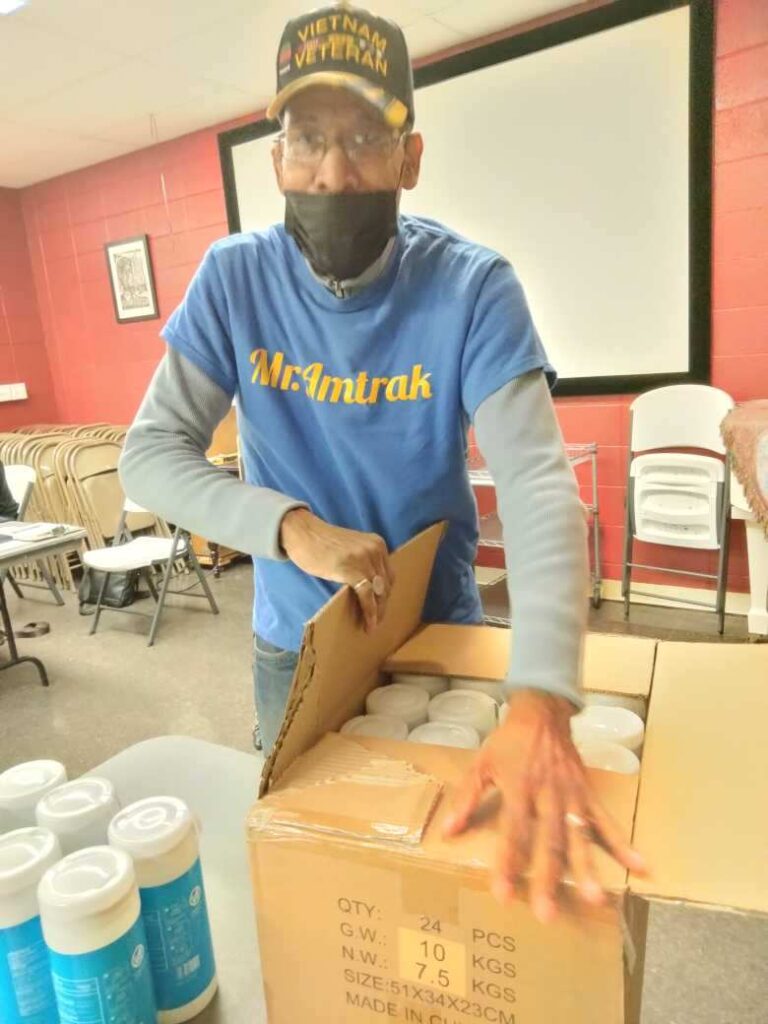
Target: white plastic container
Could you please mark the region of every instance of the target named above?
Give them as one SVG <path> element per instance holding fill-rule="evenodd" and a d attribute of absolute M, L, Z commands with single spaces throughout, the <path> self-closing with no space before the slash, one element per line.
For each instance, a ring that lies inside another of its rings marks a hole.
<path fill-rule="evenodd" d="M 506 701 L 499 706 L 498 711 L 498 717 L 499 725 L 502 725 L 506 720 L 508 716 L 509 712 L 509 703 Z"/>
<path fill-rule="evenodd" d="M 457 677 L 452 677 L 450 681 L 450 689 L 455 690 L 470 691 L 484 693 L 491 697 L 499 705 L 505 702 L 505 695 L 502 688 L 502 683 L 490 680 L 480 680 Z"/>
<path fill-rule="evenodd" d="M 56 1023 L 58 1019 L 48 954 L 42 933 L 37 898 L 37 887 L 43 875 L 61 856 L 58 840 L 50 831 L 37 828 L 27 828 L 0 835 L 0 1021 L 4 1024 Z"/>
<path fill-rule="evenodd" d="M 625 708 L 593 705 L 587 707 L 571 719 L 572 735 L 576 743 L 588 741 L 606 741 L 619 744 L 634 752 L 640 749 L 644 736 L 644 723 L 638 716 Z"/>
<path fill-rule="evenodd" d="M 369 693 L 366 702 L 366 709 L 369 714 L 379 714 L 386 715 L 400 719 L 405 722 L 409 730 L 427 721 L 427 711 L 430 699 L 428 694 L 421 688 L 404 684 L 394 683 L 390 685 L 380 687 Z"/>
<path fill-rule="evenodd" d="M 448 722 L 462 724 L 473 727 L 483 741 L 497 725 L 497 705 L 494 699 L 486 694 L 475 691 L 451 690 L 439 695 L 430 702 L 428 712 L 429 720 L 433 722 Z"/>
<path fill-rule="evenodd" d="M 636 754 L 621 745 L 611 742 L 595 740 L 589 740 L 575 744 L 583 763 L 589 767 L 625 774 L 637 774 L 640 769 L 640 762 Z"/>
<path fill-rule="evenodd" d="M 127 853 L 105 845 L 74 852 L 47 870 L 37 889 L 43 933 L 49 949 L 53 984 L 62 1024 L 155 1024 L 156 1012 L 145 929 L 141 918 L 139 896 L 133 864 Z"/>
<path fill-rule="evenodd" d="M 46 793 L 67 781 L 66 769 L 60 762 L 53 760 L 36 760 L 16 765 L 0 774 L 0 833 L 17 829 L 36 826 L 35 808 L 38 802 Z"/>
<path fill-rule="evenodd" d="M 408 728 L 404 721 L 391 716 L 374 714 L 358 716 L 345 723 L 340 730 L 342 734 L 351 735 L 371 736 L 385 739 L 404 740 L 408 739 Z"/>
<path fill-rule="evenodd" d="M 430 698 L 447 690 L 449 685 L 449 681 L 447 677 L 434 675 L 425 675 L 413 673 L 397 673 L 392 675 L 392 683 L 397 684 L 412 685 L 424 690 L 428 694 Z"/>
<path fill-rule="evenodd" d="M 620 707 L 633 712 L 644 722 L 647 716 L 647 708 L 646 701 L 641 697 L 637 697 L 599 692 L 584 692 L 585 706 L 589 707 L 593 706 Z"/>
<path fill-rule="evenodd" d="M 49 829 L 57 835 L 64 855 L 86 847 L 107 844 L 107 832 L 110 821 L 119 810 L 119 806 L 112 783 L 106 779 L 95 777 L 86 777 L 65 784 L 47 793 L 37 804 L 36 815 L 38 826 Z"/>
<path fill-rule="evenodd" d="M 141 899 L 142 915 L 146 929 L 160 1024 L 179 1024 L 196 1016 L 210 1003 L 218 987 L 206 900 L 199 856 L 198 832 L 192 814 L 184 801 L 174 797 L 150 797 L 132 804 L 117 814 L 109 826 L 109 843 L 132 856 L 134 861 Z"/>
<path fill-rule="evenodd" d="M 408 736 L 409 741 L 418 743 L 445 746 L 466 749 L 477 749 L 480 745 L 480 737 L 476 729 L 468 725 L 457 723 L 436 721 L 427 723 L 417 727 Z"/>

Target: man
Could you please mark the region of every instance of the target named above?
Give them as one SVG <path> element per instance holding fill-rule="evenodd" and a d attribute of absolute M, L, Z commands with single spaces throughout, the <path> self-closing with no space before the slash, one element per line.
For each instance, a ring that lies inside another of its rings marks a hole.
<path fill-rule="evenodd" d="M 480 752 L 449 829 L 463 831 L 488 787 L 496 784 L 505 799 L 495 890 L 500 900 L 511 898 L 519 873 L 530 864 L 533 909 L 543 921 L 555 915 L 555 890 L 567 860 L 585 901 L 599 903 L 603 895 L 591 864 L 589 841 L 594 836 L 630 869 L 642 866 L 593 799 L 570 736 L 569 719 L 581 702 L 578 685 L 586 606 L 586 538 L 576 483 L 566 459 L 547 384 L 554 379 L 515 274 L 507 260 L 426 219 L 397 216 L 400 191 L 418 183 L 424 141 L 414 130 L 413 80 L 405 42 L 399 27 L 366 11 L 334 6 L 289 21 L 278 52 L 278 93 L 268 113 L 283 124 L 272 154 L 277 184 L 287 203 L 284 225 L 214 243 L 163 334 L 169 346 L 128 437 L 120 471 L 128 494 L 142 504 L 214 540 L 255 555 L 254 657 L 255 693 L 265 750 L 271 749 L 280 727 L 304 624 L 342 583 L 353 586 L 368 630 L 383 617 L 392 580 L 389 552 L 437 519 L 448 521 L 424 608 L 424 620 L 472 623 L 483 619 L 473 572 L 478 517 L 465 467 L 467 428 L 472 422 L 498 488 L 516 636 L 507 683 L 511 713 Z M 203 453 L 235 395 L 247 484 L 232 480 L 208 466 Z"/>

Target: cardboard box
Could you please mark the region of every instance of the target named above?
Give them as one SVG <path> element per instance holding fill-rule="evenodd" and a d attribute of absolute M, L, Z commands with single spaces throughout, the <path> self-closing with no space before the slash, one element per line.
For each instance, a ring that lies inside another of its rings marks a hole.
<path fill-rule="evenodd" d="M 768 770 L 768 745 L 744 758 L 738 741 L 727 741 L 732 761 L 718 790 L 716 765 L 707 757 L 720 721 L 734 731 L 744 716 L 734 706 L 725 717 L 716 713 L 733 683 L 725 669 L 731 652 L 740 652 L 737 702 L 749 698 L 749 740 L 768 722 L 768 671 L 758 684 L 759 663 L 768 668 L 768 649 L 662 644 L 655 670 L 656 642 L 624 637 L 589 637 L 585 652 L 585 686 L 641 694 L 653 689 L 639 800 L 636 778 L 590 770 L 595 790 L 628 837 L 632 835 L 654 865 L 654 882 L 629 888 L 624 870 L 597 849 L 594 856 L 611 900 L 598 911 L 577 903 L 566 880 L 557 922 L 539 926 L 524 899 L 502 909 L 487 891 L 497 843 L 494 815 L 459 840 L 443 841 L 440 830 L 453 792 L 475 755 L 467 751 L 334 735 L 343 722 L 361 711 L 367 694 L 389 670 L 417 670 L 502 679 L 510 641 L 505 631 L 478 627 L 421 626 L 418 619 L 441 529 L 433 527 L 394 554 L 397 579 L 384 625 L 370 637 L 362 630 L 354 596 L 345 588 L 308 624 L 283 730 L 262 779 L 262 798 L 248 818 L 248 841 L 270 1024 L 317 1021 L 363 1024 L 391 1020 L 430 1024 L 618 1024 L 638 1021 L 649 898 L 684 899 L 756 910 L 768 909 L 767 858 L 746 854 L 768 836 L 765 815 L 729 809 L 737 779 L 759 800 Z M 694 702 L 707 726 L 685 729 Z M 726 823 L 729 835 L 712 842 L 713 821 Z M 697 674 L 705 680 L 706 690 L 690 682 Z M 689 662 L 686 651 L 706 647 Z"/>

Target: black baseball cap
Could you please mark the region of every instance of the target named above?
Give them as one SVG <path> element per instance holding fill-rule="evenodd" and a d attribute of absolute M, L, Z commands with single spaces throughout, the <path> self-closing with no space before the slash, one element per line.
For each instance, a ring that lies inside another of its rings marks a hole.
<path fill-rule="evenodd" d="M 350 89 L 376 107 L 390 126 L 397 129 L 412 124 L 414 119 L 413 74 L 403 30 L 393 22 L 362 9 L 342 3 L 323 7 L 289 21 L 283 32 L 277 57 L 277 93 L 267 112 L 269 118 L 279 117 L 288 101 L 301 90 L 313 85 L 328 85 Z"/>

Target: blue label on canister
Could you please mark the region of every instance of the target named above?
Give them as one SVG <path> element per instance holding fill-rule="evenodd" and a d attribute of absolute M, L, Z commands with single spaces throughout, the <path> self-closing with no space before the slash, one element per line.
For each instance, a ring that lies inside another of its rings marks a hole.
<path fill-rule="evenodd" d="M 43 938 L 39 916 L 20 925 L 0 930 L 0 1023 L 5 1024 L 58 1024 L 59 1020 L 50 970 L 49 954 Z"/>
<path fill-rule="evenodd" d="M 140 889 L 142 915 L 145 924 L 158 1010 L 170 1010 L 187 1005 L 202 994 L 209 986 L 215 976 L 215 965 L 207 907 L 199 858 L 187 872 L 172 882 L 159 886 Z"/>
<path fill-rule="evenodd" d="M 72 955 L 50 952 L 53 981 L 61 1024 L 156 1024 L 157 1015 L 144 926 L 140 915 L 132 928 L 116 941 L 103 948 L 84 954 Z"/>

